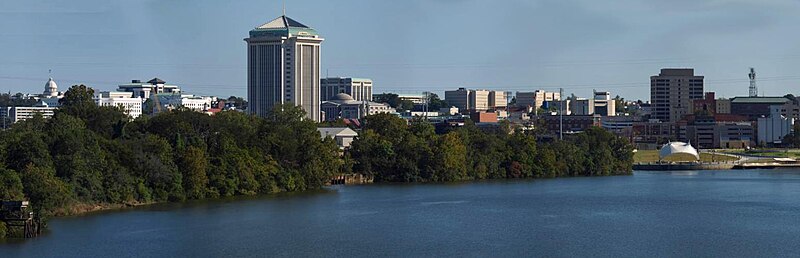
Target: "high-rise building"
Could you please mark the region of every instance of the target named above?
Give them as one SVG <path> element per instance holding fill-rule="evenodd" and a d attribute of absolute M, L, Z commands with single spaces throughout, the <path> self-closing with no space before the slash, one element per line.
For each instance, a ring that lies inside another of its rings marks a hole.
<path fill-rule="evenodd" d="M 321 101 L 325 101 L 329 100 L 340 93 L 344 93 L 350 96 L 357 101 L 372 101 L 373 83 L 371 79 L 359 78 L 351 78 L 333 77 L 331 78 L 323 78 L 321 81 Z"/>
<path fill-rule="evenodd" d="M 704 77 L 695 75 L 693 69 L 682 69 L 661 69 L 660 75 L 651 76 L 651 92 L 652 118 L 667 122 L 673 122 L 681 120 L 682 116 L 690 114 L 690 107 L 695 99 L 702 99 L 704 91 Z"/>
<path fill-rule="evenodd" d="M 250 31 L 246 39 L 248 50 L 248 113 L 264 116 L 271 111 L 275 105 L 290 104 L 302 107 L 307 113 L 307 118 L 317 121 L 321 121 L 320 62 L 321 44 L 323 40 L 315 30 L 292 19 L 283 15 Z"/>
<path fill-rule="evenodd" d="M 445 91 L 445 99 L 449 105 L 457 107 L 462 114 L 471 111 L 486 111 L 492 109 L 496 110 L 499 109 L 505 109 L 507 106 L 507 100 L 505 94 L 505 92 L 501 91 L 477 90 L 469 90 L 465 88 L 459 88 L 458 90 L 450 91 Z"/>

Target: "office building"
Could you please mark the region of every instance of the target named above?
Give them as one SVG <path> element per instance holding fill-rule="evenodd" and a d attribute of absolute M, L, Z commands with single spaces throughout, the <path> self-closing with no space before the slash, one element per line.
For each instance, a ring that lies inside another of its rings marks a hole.
<path fill-rule="evenodd" d="M 326 101 L 332 98 L 339 93 L 344 93 L 350 95 L 354 100 L 361 101 L 373 101 L 373 83 L 371 79 L 359 78 L 353 78 L 333 77 L 331 78 L 325 78 L 321 80 L 321 101 Z"/>
<path fill-rule="evenodd" d="M 469 106 L 470 110 L 475 111 L 485 111 L 490 108 L 489 103 L 489 99 L 490 91 L 486 90 L 469 90 Z"/>
<path fill-rule="evenodd" d="M 570 101 L 569 108 L 570 106 L 571 115 L 583 115 L 581 116 L 591 115 L 595 114 L 595 103 L 594 99 L 581 98 L 577 98 Z"/>
<path fill-rule="evenodd" d="M 693 100 L 703 98 L 704 86 L 704 76 L 699 76 L 694 74 L 694 69 L 661 69 L 660 75 L 650 77 L 651 85 L 651 94 L 652 118 L 667 122 L 673 122 L 681 120 L 682 116 L 689 114 L 690 106 Z"/>
<path fill-rule="evenodd" d="M 612 99 L 610 92 L 600 92 L 594 91 L 594 113 L 603 116 L 616 116 L 616 100 Z"/>
<path fill-rule="evenodd" d="M 247 43 L 248 69 L 248 107 L 249 113 L 264 117 L 277 105 L 286 104 L 301 106 L 307 113 L 307 118 L 316 121 L 321 121 L 320 63 L 321 45 L 323 40 L 315 30 L 284 15 L 255 28 L 249 32 L 249 38 L 244 39 Z"/>
<path fill-rule="evenodd" d="M 95 103 L 99 106 L 104 106 L 121 107 L 125 113 L 134 119 L 142 115 L 142 111 L 144 99 L 138 96 L 134 97 L 132 92 L 101 92 L 95 95 Z"/>
<path fill-rule="evenodd" d="M 730 99 L 720 98 L 715 101 L 716 107 L 716 114 L 730 114 L 731 112 L 731 101 Z"/>
<path fill-rule="evenodd" d="M 213 103 L 218 102 L 216 97 L 199 96 L 184 94 L 186 95 L 176 94 L 157 94 L 152 97 L 157 97 L 161 108 L 154 106 L 153 114 L 168 110 L 172 110 L 182 108 L 198 112 L 206 112 L 213 107 Z"/>
<path fill-rule="evenodd" d="M 54 114 L 57 107 L 50 107 L 44 102 L 40 101 L 40 102 L 33 106 L 29 106 L 25 107 L 21 106 L 8 107 L 4 107 L 0 108 L 0 119 L 2 119 L 3 123 L 6 127 L 11 124 L 24 120 L 32 118 L 37 114 L 39 114 L 44 118 L 51 118 Z"/>
<path fill-rule="evenodd" d="M 445 99 L 449 105 L 458 108 L 460 112 L 465 113 L 472 111 L 483 111 L 501 109 L 505 109 L 507 106 L 507 100 L 503 91 L 475 90 L 469 90 L 465 88 L 459 88 L 458 90 L 450 91 L 445 91 Z"/>
<path fill-rule="evenodd" d="M 445 91 L 445 99 L 448 104 L 459 109 L 460 112 L 467 112 L 470 108 L 469 102 L 470 98 L 470 91 L 465 88 L 459 88 L 458 90 L 452 91 Z"/>
<path fill-rule="evenodd" d="M 147 99 L 150 98 L 151 94 L 180 94 L 181 90 L 178 86 L 174 85 L 169 85 L 164 81 L 158 78 L 154 78 L 147 82 L 142 82 L 139 80 L 132 80 L 131 83 L 119 85 L 117 91 L 120 92 L 129 92 L 133 93 L 132 97 L 139 97 L 143 99 Z"/>
<path fill-rule="evenodd" d="M 547 102 L 561 101 L 561 96 L 559 92 L 549 92 L 541 90 L 537 90 L 533 92 L 516 92 L 516 103 L 518 107 L 526 107 L 528 106 L 536 108 L 540 108 Z"/>
<path fill-rule="evenodd" d="M 731 113 L 734 114 L 746 116 L 752 121 L 756 121 L 759 117 L 767 117 L 771 114 L 770 107 L 776 105 L 780 106 L 790 104 L 792 101 L 784 97 L 736 97 L 730 100 L 731 104 Z"/>
<path fill-rule="evenodd" d="M 507 108 L 508 104 L 508 100 L 507 97 L 506 92 L 502 91 L 490 91 L 489 96 L 489 106 L 494 108 L 497 109 L 503 109 Z"/>

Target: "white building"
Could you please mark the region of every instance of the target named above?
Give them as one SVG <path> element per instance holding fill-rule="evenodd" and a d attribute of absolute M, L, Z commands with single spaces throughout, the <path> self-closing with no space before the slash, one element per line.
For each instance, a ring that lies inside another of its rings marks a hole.
<path fill-rule="evenodd" d="M 616 101 L 611 98 L 610 92 L 600 92 L 594 91 L 594 113 L 603 116 L 616 116 Z"/>
<path fill-rule="evenodd" d="M 330 77 L 332 78 L 325 78 L 321 80 L 321 100 L 326 101 L 332 98 L 339 93 L 344 93 L 351 96 L 358 101 L 372 101 L 373 87 L 373 83 L 371 79 L 361 78 Z"/>
<path fill-rule="evenodd" d="M 142 115 L 143 102 L 144 102 L 143 98 L 139 97 L 133 97 L 133 92 L 101 92 L 95 95 L 95 103 L 99 106 L 104 106 L 121 107 L 127 115 L 134 119 Z"/>
<path fill-rule="evenodd" d="M 457 108 L 462 112 L 479 111 L 486 111 L 492 109 L 505 109 L 507 106 L 507 99 L 504 91 L 474 90 L 469 90 L 465 88 L 460 88 L 453 91 L 445 91 L 445 99 L 448 104 Z"/>
<path fill-rule="evenodd" d="M 153 101 L 154 105 L 153 115 L 161 111 L 177 109 L 182 107 L 199 112 L 205 112 L 212 107 L 212 103 L 217 101 L 217 97 L 212 97 L 188 95 L 168 94 L 157 94 L 158 100 L 158 104 L 160 104 L 160 108 L 156 106 L 155 100 Z"/>
<path fill-rule="evenodd" d="M 123 84 L 118 86 L 118 92 L 129 92 L 133 93 L 132 97 L 139 97 L 143 99 L 149 99 L 152 93 L 159 94 L 179 94 L 182 92 L 178 86 L 166 84 L 166 82 L 158 78 L 155 78 L 145 83 L 144 83 L 139 80 L 132 80 L 130 84 Z"/>
<path fill-rule="evenodd" d="M 771 115 L 766 118 L 758 118 L 757 124 L 758 128 L 757 133 L 757 143 L 767 145 L 778 144 L 782 143 L 784 137 L 792 133 L 795 120 L 794 118 L 786 117 L 781 114 L 782 106 L 776 105 L 774 106 L 770 106 Z"/>
<path fill-rule="evenodd" d="M 248 71 L 248 112 L 260 116 L 266 116 L 276 105 L 289 104 L 302 107 L 307 113 L 307 118 L 316 121 L 321 121 L 320 61 L 322 37 L 313 29 L 297 21 L 283 15 L 250 31 L 248 38 L 244 39 L 247 43 Z"/>
<path fill-rule="evenodd" d="M 340 128 L 323 128 L 325 127 L 316 129 L 320 132 L 322 139 L 329 137 L 335 140 L 338 146 L 342 149 L 349 148 L 354 140 L 358 135 L 358 133 L 351 129 L 346 127 Z"/>
<path fill-rule="evenodd" d="M 51 118 L 54 114 L 57 107 L 50 107 L 45 103 L 40 101 L 37 105 L 28 107 L 3 107 L 0 111 L 0 118 L 2 118 L 4 123 L 13 123 L 32 118 L 37 114 L 41 114 L 43 118 Z M 7 124 L 4 126 L 8 126 Z"/>
<path fill-rule="evenodd" d="M 56 83 L 53 78 L 49 78 L 48 82 L 46 82 L 44 91 L 41 95 L 34 97 L 37 99 L 47 104 L 48 107 L 56 107 L 56 108 L 60 106 L 60 99 L 64 97 L 63 93 L 58 91 L 58 87 Z"/>

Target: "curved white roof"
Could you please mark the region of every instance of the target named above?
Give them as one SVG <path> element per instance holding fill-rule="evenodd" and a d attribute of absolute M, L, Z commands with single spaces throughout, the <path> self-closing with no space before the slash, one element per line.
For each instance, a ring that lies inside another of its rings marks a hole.
<path fill-rule="evenodd" d="M 46 97 L 51 96 L 57 96 L 58 94 L 58 87 L 56 83 L 54 82 L 52 78 L 49 78 L 48 82 L 45 85 L 45 89 L 43 93 Z"/>
<path fill-rule="evenodd" d="M 701 159 L 696 149 L 688 143 L 680 142 L 671 142 L 666 144 L 660 149 L 659 154 L 659 159 L 663 159 L 669 156 L 676 154 L 688 154 L 694 156 L 697 160 Z"/>

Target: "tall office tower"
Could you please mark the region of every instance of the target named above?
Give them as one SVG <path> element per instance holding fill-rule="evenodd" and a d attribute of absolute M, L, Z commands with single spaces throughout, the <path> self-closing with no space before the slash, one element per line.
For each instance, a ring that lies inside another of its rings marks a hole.
<path fill-rule="evenodd" d="M 652 118 L 667 122 L 678 122 L 683 116 L 688 114 L 694 99 L 703 99 L 704 83 L 704 77 L 694 75 L 694 69 L 662 69 L 659 75 L 651 76 L 651 96 Z"/>
<path fill-rule="evenodd" d="M 264 116 L 270 112 L 275 105 L 290 104 L 302 107 L 307 113 L 307 118 L 317 121 L 321 120 L 320 101 L 320 47 L 323 40 L 315 30 L 292 19 L 283 15 L 250 31 L 249 38 L 243 39 L 247 42 L 248 52 L 248 113 Z"/>
<path fill-rule="evenodd" d="M 351 96 L 355 101 L 372 101 L 372 95 L 373 83 L 371 79 L 359 78 L 330 77 L 321 79 L 321 100 L 326 101 L 331 99 L 339 93 L 345 93 Z"/>

